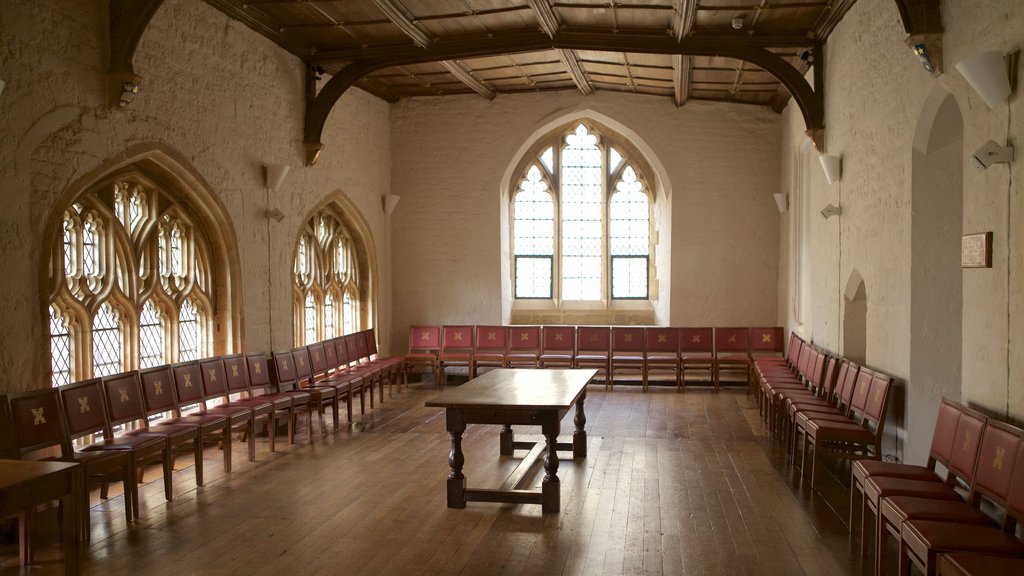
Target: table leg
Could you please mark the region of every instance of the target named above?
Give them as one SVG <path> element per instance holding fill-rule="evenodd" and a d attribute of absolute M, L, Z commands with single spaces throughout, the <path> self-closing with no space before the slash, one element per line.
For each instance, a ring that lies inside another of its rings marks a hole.
<path fill-rule="evenodd" d="M 556 416 L 554 423 L 547 423 L 542 426 L 542 431 L 546 441 L 544 461 L 545 469 L 545 474 L 542 484 L 542 513 L 560 511 L 560 481 L 557 476 L 559 464 L 557 453 L 557 438 L 559 431 L 559 423 Z"/>
<path fill-rule="evenodd" d="M 504 424 L 500 436 L 500 454 L 510 456 L 514 454 L 514 433 L 510 424 Z"/>
<path fill-rule="evenodd" d="M 580 397 L 576 404 L 576 413 L 574 418 L 575 430 L 573 434 L 573 457 L 587 457 L 587 437 L 585 429 L 586 418 L 584 407 L 586 397 L 585 393 Z"/>
<path fill-rule="evenodd" d="M 450 472 L 447 481 L 447 504 L 449 508 L 465 508 L 466 504 L 465 497 L 466 479 L 462 472 L 464 464 L 464 457 L 461 445 L 462 435 L 466 427 L 464 414 L 461 409 L 449 408 L 446 413 L 446 426 L 451 439 L 451 451 L 449 457 Z"/>

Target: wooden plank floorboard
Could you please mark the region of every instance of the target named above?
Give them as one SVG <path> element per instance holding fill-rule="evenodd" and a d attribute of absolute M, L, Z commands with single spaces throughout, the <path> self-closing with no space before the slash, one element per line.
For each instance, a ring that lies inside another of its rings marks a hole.
<path fill-rule="evenodd" d="M 126 524 L 123 496 L 115 485 L 107 501 L 91 495 L 92 537 L 82 561 L 83 574 L 337 575 L 597 575 L 869 574 L 871 562 L 858 559 L 857 543 L 847 532 L 845 469 L 828 463 L 814 492 L 787 463 L 786 452 L 765 433 L 754 402 L 741 388 L 729 389 L 654 387 L 646 395 L 636 386 L 617 386 L 611 393 L 592 385 L 586 401 L 589 457 L 573 460 L 564 452 L 559 467 L 561 511 L 542 515 L 539 506 L 470 502 L 464 510 L 447 509 L 445 491 L 450 446 L 443 411 L 422 406 L 439 391 L 433 385 L 413 385 L 332 432 L 308 441 L 304 427 L 297 432 L 297 445 L 279 438 L 277 452 L 270 453 L 266 437 L 257 437 L 257 462 L 248 462 L 244 442 L 233 442 L 233 473 L 224 474 L 219 448 L 207 447 L 204 460 L 205 486 L 196 488 L 191 457 L 183 453 L 174 462 L 174 502 L 165 502 L 159 467 L 147 467 L 141 492 L 142 519 Z M 464 434 L 465 472 L 470 487 L 496 487 L 510 475 L 526 451 L 511 457 L 498 455 L 498 426 L 470 425 Z M 18 568 L 16 546 L 3 547 L 0 574 L 61 574 L 60 549 L 45 530 L 48 511 L 40 514 L 39 563 L 25 570 Z M 517 440 L 543 440 L 538 427 L 516 427 Z M 525 477 L 525 487 L 539 489 L 545 472 L 538 466 Z M 561 423 L 562 441 L 568 441 L 574 426 L 571 411 Z"/>

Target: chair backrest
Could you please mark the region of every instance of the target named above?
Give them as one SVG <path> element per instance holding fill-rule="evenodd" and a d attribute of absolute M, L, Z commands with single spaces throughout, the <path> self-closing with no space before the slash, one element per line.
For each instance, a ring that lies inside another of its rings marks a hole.
<path fill-rule="evenodd" d="M 247 370 L 250 388 L 270 388 L 270 371 L 267 359 L 267 355 L 263 353 L 254 353 L 246 355 Z"/>
<path fill-rule="evenodd" d="M 142 370 L 139 373 L 143 402 L 147 416 L 154 414 L 166 412 L 176 412 L 178 408 L 174 382 L 174 376 L 169 365 L 165 365 Z"/>
<path fill-rule="evenodd" d="M 983 414 L 974 410 L 964 407 L 958 422 L 948 469 L 950 473 L 947 481 L 951 483 L 957 478 L 968 486 L 972 484 L 976 469 L 981 439 L 989 419 Z"/>
<path fill-rule="evenodd" d="M 805 343 L 795 332 L 792 332 L 790 338 L 788 346 L 786 350 L 786 355 L 787 359 L 791 365 L 795 364 L 799 356 L 800 351 Z"/>
<path fill-rule="evenodd" d="M 348 334 L 343 337 L 343 341 L 347 351 L 348 364 L 358 364 L 362 363 L 364 359 L 359 349 L 356 334 Z"/>
<path fill-rule="evenodd" d="M 305 347 L 301 346 L 292 350 L 294 372 L 296 381 L 300 384 L 310 381 L 311 377 L 310 364 L 308 352 Z"/>
<path fill-rule="evenodd" d="M 750 354 L 755 355 L 782 355 L 784 351 L 784 329 L 781 327 L 751 327 L 749 331 Z"/>
<path fill-rule="evenodd" d="M 226 383 L 227 391 L 229 394 L 250 393 L 250 385 L 245 357 L 240 354 L 222 356 L 226 377 Z"/>
<path fill-rule="evenodd" d="M 545 353 L 567 353 L 571 355 L 575 352 L 575 328 L 571 326 L 544 326 L 542 334 L 542 351 Z"/>
<path fill-rule="evenodd" d="M 680 353 L 697 353 L 712 354 L 714 351 L 714 332 L 713 328 L 707 327 L 685 327 L 679 329 L 680 333 Z"/>
<path fill-rule="evenodd" d="M 588 326 L 579 326 L 576 330 L 577 337 L 576 354 L 610 354 L 610 331 L 609 327 Z"/>
<path fill-rule="evenodd" d="M 281 352 L 274 352 L 272 356 L 273 359 L 270 365 L 270 380 L 273 386 L 279 391 L 289 390 L 298 387 L 295 369 L 295 363 L 291 351 L 283 351 Z"/>
<path fill-rule="evenodd" d="M 440 326 L 411 326 L 409 330 L 409 353 L 437 353 L 440 348 Z"/>
<path fill-rule="evenodd" d="M 541 331 L 540 326 L 510 326 L 508 329 L 508 349 L 510 353 L 540 353 L 541 341 L 540 337 Z"/>
<path fill-rule="evenodd" d="M 861 367 L 855 363 L 847 360 L 845 366 L 845 374 L 841 366 L 839 378 L 837 380 L 834 400 L 837 407 L 843 411 L 847 411 L 852 401 L 857 385 Z"/>
<path fill-rule="evenodd" d="M 442 330 L 442 339 L 441 354 L 462 353 L 472 353 L 474 345 L 473 332 L 473 327 L 466 325 L 445 325 Z"/>
<path fill-rule="evenodd" d="M 110 431 L 107 421 L 100 378 L 93 378 L 59 387 L 59 391 L 65 420 L 67 435 L 70 441 L 94 433 L 103 433 L 105 437 L 109 437 Z"/>
<path fill-rule="evenodd" d="M 1001 509 L 1006 510 L 1010 494 L 1012 477 L 1022 440 L 1022 430 L 1008 424 L 990 419 L 984 430 L 979 451 L 977 467 L 971 489 L 970 499 L 976 504 L 980 495 L 998 504 Z M 1005 522 L 1007 516 L 1003 514 L 1000 521 Z"/>
<path fill-rule="evenodd" d="M 324 344 L 324 356 L 328 372 L 338 369 L 340 364 L 339 357 L 338 357 L 336 340 L 341 338 L 337 338 L 326 341 Z"/>
<path fill-rule="evenodd" d="M 871 388 L 868 396 L 865 401 L 864 411 L 864 417 L 868 424 L 874 428 L 876 436 L 880 438 L 884 428 L 886 412 L 894 383 L 894 378 L 880 372 L 875 372 L 872 376 Z"/>
<path fill-rule="evenodd" d="M 822 380 L 817 389 L 818 394 L 827 400 L 830 400 L 835 389 L 840 369 L 840 365 L 843 361 L 839 356 L 831 356 L 826 354 L 825 357 L 826 368 L 823 374 Z"/>
<path fill-rule="evenodd" d="M 1006 508 L 1007 512 L 1007 516 L 1018 524 L 1024 523 L 1024 442 L 1021 442 L 1016 456 L 1014 462 L 1011 485 Z"/>
<path fill-rule="evenodd" d="M 952 453 L 957 424 L 962 412 L 960 404 L 944 397 L 940 403 L 927 463 L 930 468 L 934 468 L 936 462 L 948 468 L 950 458 Z"/>
<path fill-rule="evenodd" d="M 71 449 L 65 433 L 58 390 L 53 388 L 23 392 L 7 393 L 7 406 L 14 445 L 10 447 L 20 456 L 35 451 L 57 446 L 61 448 L 62 454 L 67 455 Z"/>
<path fill-rule="evenodd" d="M 749 354 L 749 332 L 748 328 L 732 327 L 715 328 L 715 346 L 716 354 L 728 353 L 733 354 L 738 353 Z"/>
<path fill-rule="evenodd" d="M 109 422 L 112 427 L 133 422 L 140 421 L 144 424 L 148 424 L 143 403 L 138 372 L 130 371 L 102 378 L 102 384 Z"/>
<path fill-rule="evenodd" d="M 194 361 L 189 361 L 176 364 L 172 366 L 172 371 L 174 376 L 175 388 L 180 409 L 196 404 L 204 404 L 204 397 L 202 387 L 202 375 L 198 363 Z"/>
<path fill-rule="evenodd" d="M 508 328 L 504 326 L 488 325 L 476 325 L 475 332 L 476 352 L 495 354 L 503 354 L 507 352 L 508 348 Z"/>
<path fill-rule="evenodd" d="M 646 350 L 644 327 L 613 327 L 611 330 L 613 352 L 622 352 L 634 354 L 644 354 Z"/>
<path fill-rule="evenodd" d="M 215 357 L 202 360 L 199 363 L 202 376 L 205 399 L 226 398 L 228 395 L 226 384 L 226 375 L 223 360 L 219 357 Z"/>
<path fill-rule="evenodd" d="M 379 355 L 377 342 L 374 329 L 370 328 L 361 332 L 366 343 L 366 347 L 368 355 L 371 359 L 376 359 Z"/>
<path fill-rule="evenodd" d="M 646 349 L 648 353 L 665 354 L 673 354 L 678 355 L 680 341 L 678 328 L 664 327 L 647 327 L 645 331 Z"/>
<path fill-rule="evenodd" d="M 370 353 L 367 344 L 366 339 L 362 334 L 357 332 L 350 335 L 350 340 L 354 345 L 356 350 L 357 358 L 360 362 L 369 362 L 370 358 Z"/>
<path fill-rule="evenodd" d="M 345 337 L 339 337 L 334 340 L 334 345 L 338 363 L 338 368 L 343 369 L 347 369 L 351 363 L 351 358 L 349 352 L 349 347 Z"/>
<path fill-rule="evenodd" d="M 308 356 L 310 360 L 310 366 L 313 377 L 319 377 L 325 374 L 328 369 L 325 347 L 323 343 L 315 343 L 306 346 Z"/>

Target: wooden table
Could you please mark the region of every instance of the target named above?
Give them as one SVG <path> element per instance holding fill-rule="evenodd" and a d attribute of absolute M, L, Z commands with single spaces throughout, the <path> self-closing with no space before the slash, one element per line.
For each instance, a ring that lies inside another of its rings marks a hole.
<path fill-rule="evenodd" d="M 447 482 L 447 502 L 449 508 L 465 508 L 467 501 L 541 504 L 543 512 L 557 512 L 560 508 L 560 485 L 557 473 L 559 463 L 557 450 L 572 450 L 574 457 L 586 457 L 585 411 L 586 387 L 597 371 L 566 369 L 496 369 L 455 388 L 449 389 L 424 404 L 428 407 L 442 407 L 446 409 L 446 427 L 451 437 L 450 470 Z M 465 462 L 460 441 L 467 424 L 499 424 L 503 426 L 500 438 L 500 454 L 511 455 L 516 448 L 531 450 L 504 484 L 499 489 L 467 489 L 465 476 L 461 473 Z M 544 455 L 545 473 L 540 493 L 517 488 L 542 453 Z M 511 425 L 540 425 L 546 442 L 515 442 Z M 575 426 L 572 443 L 557 443 L 561 420 L 572 405 L 576 405 Z"/>
<path fill-rule="evenodd" d="M 43 461 L 0 460 L 0 518 L 27 513 L 37 505 L 60 499 L 62 503 L 62 539 L 64 556 L 65 574 L 76 576 L 79 572 L 79 552 L 81 517 L 80 502 L 84 480 L 80 465 L 76 463 Z M 29 538 L 24 519 L 19 522 L 22 563 L 27 563 L 31 554 Z"/>

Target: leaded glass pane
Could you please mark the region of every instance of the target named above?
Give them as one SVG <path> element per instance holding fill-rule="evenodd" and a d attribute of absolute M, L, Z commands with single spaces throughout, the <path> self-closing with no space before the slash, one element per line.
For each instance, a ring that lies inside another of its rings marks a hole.
<path fill-rule="evenodd" d="M 589 133 L 584 125 L 580 124 L 574 133 L 566 137 L 566 144 L 562 151 L 561 165 L 562 263 L 562 300 L 601 300 L 601 261 L 603 237 L 602 224 L 602 192 L 603 188 L 602 155 L 595 135 Z"/>
<path fill-rule="evenodd" d="M 73 248 L 72 243 L 72 237 L 71 232 L 72 224 L 69 219 L 64 219 L 62 225 L 63 262 L 64 270 L 65 275 L 70 276 L 74 274 L 73 265 L 72 252 Z"/>
<path fill-rule="evenodd" d="M 92 332 L 93 342 L 93 377 L 100 377 L 119 373 L 122 369 L 122 345 L 120 329 L 117 315 L 109 304 L 105 303 L 99 307 L 93 320 Z"/>
<path fill-rule="evenodd" d="M 623 177 L 616 185 L 616 191 L 612 196 L 609 207 L 609 247 L 611 255 L 649 255 L 650 229 L 649 223 L 650 213 L 648 196 L 643 193 L 643 185 L 637 178 L 633 167 L 627 167 L 623 172 Z"/>
<path fill-rule="evenodd" d="M 549 147 L 541 154 L 540 158 L 542 162 L 547 169 L 549 173 L 554 173 L 554 147 Z"/>
<path fill-rule="evenodd" d="M 133 233 L 141 226 L 146 205 L 146 195 L 140 188 L 136 187 L 132 193 L 130 199 L 129 211 L 130 221 L 130 229 Z"/>
<path fill-rule="evenodd" d="M 140 317 L 140 328 L 139 332 L 140 346 L 140 368 L 154 367 L 164 364 L 164 331 L 157 308 L 150 299 L 143 307 Z"/>
<path fill-rule="evenodd" d="M 179 333 L 178 362 L 197 360 L 200 356 L 200 332 L 199 319 L 196 307 L 190 299 L 183 300 L 183 302 L 179 311 Z"/>
<path fill-rule="evenodd" d="M 532 166 L 521 184 L 513 205 L 514 217 L 514 254 L 519 255 L 552 255 L 554 247 L 554 204 L 546 182 L 542 179 L 540 171 L 536 166 Z"/>
<path fill-rule="evenodd" d="M 168 237 L 164 226 L 161 226 L 158 234 L 158 250 L 159 272 L 162 277 L 167 277 L 169 274 L 169 270 L 167 252 Z"/>
<path fill-rule="evenodd" d="M 316 343 L 316 310 L 315 301 L 311 293 L 307 293 L 304 302 L 304 323 L 305 345 Z"/>
<path fill-rule="evenodd" d="M 182 230 L 176 225 L 171 231 L 170 238 L 171 272 L 174 276 L 184 276 L 183 267 Z"/>
<path fill-rule="evenodd" d="M 356 312 L 356 305 L 351 293 L 346 291 L 343 297 L 343 326 L 344 334 L 350 334 L 354 332 L 356 324 L 355 320 Z"/>
<path fill-rule="evenodd" d="M 343 278 L 347 276 L 348 270 L 348 252 L 346 243 L 344 238 L 339 238 L 336 245 L 335 256 L 336 261 L 335 264 L 338 275 Z"/>
<path fill-rule="evenodd" d="M 552 257 L 541 257 L 517 256 L 515 260 L 515 298 L 552 298 Z"/>
<path fill-rule="evenodd" d="M 623 159 L 622 155 L 613 147 L 609 147 L 609 164 L 608 171 L 611 175 L 616 170 Z"/>
<path fill-rule="evenodd" d="M 612 256 L 612 298 L 645 298 L 649 297 L 648 288 L 648 257 Z"/>
<path fill-rule="evenodd" d="M 298 272 L 300 276 L 304 276 L 308 274 L 307 253 L 308 250 L 306 236 L 300 237 L 298 252 Z"/>
<path fill-rule="evenodd" d="M 98 274 L 98 250 L 97 241 L 96 224 L 90 220 L 85 222 L 82 233 L 83 261 L 83 273 L 87 276 L 94 276 Z"/>
<path fill-rule="evenodd" d="M 327 293 L 325 297 L 324 308 L 324 338 L 329 339 L 334 338 L 334 326 L 335 322 L 334 317 L 334 301 L 332 293 Z"/>
<path fill-rule="evenodd" d="M 55 307 L 50 306 L 50 339 L 51 361 L 51 382 L 53 386 L 58 386 L 69 384 L 72 376 L 71 355 L 71 342 L 69 326 L 67 320 Z"/>

